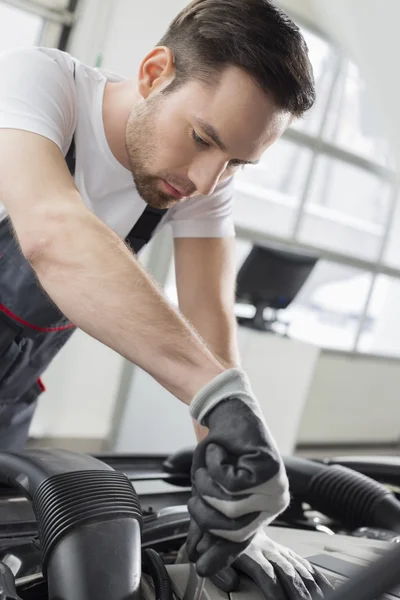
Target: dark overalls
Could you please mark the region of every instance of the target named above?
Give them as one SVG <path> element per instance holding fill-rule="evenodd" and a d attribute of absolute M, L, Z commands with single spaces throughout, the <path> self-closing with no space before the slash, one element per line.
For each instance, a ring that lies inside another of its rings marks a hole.
<path fill-rule="evenodd" d="M 21 449 L 25 443 L 38 398 L 44 389 L 40 377 L 57 353 L 69 339 L 76 327 L 61 312 L 42 288 L 30 264 L 23 256 L 13 233 L 10 221 L 7 218 L 0 223 L 0 450 L 14 450 Z M 147 207 L 142 215 L 125 240 L 135 253 L 139 252 L 150 239 L 155 229 L 166 211 Z M 75 147 L 73 141 L 66 157 L 67 164 L 72 175 L 75 171 Z"/>

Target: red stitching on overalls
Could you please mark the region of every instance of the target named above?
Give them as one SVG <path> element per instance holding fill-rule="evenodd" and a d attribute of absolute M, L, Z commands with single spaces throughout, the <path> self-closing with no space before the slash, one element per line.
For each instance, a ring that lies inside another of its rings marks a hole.
<path fill-rule="evenodd" d="M 0 305 L 0 310 L 16 321 L 23 325 L 40 332 L 54 332 L 67 330 L 76 326 L 72 324 L 60 327 L 40 327 L 30 323 L 22 319 L 16 315 L 11 312 L 8 308 L 1 304 Z"/>

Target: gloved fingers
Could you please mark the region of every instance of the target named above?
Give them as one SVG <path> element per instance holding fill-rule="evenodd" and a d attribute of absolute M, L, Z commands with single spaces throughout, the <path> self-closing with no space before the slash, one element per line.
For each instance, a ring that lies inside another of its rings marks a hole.
<path fill-rule="evenodd" d="M 270 600 L 272 598 L 275 600 L 287 600 L 286 596 L 282 587 L 281 583 L 277 577 L 271 564 L 264 564 L 263 566 L 260 564 L 259 557 L 255 560 L 246 554 L 242 554 L 234 564 L 234 568 L 242 572 L 250 578 L 263 592 L 266 600 Z"/>
<path fill-rule="evenodd" d="M 188 535 L 186 543 L 186 550 L 189 560 L 196 565 L 196 570 L 200 576 L 208 577 L 229 566 L 250 543 L 250 539 L 240 543 L 233 542 L 218 538 L 201 530 L 196 522 L 192 519 L 190 523 Z"/>
<path fill-rule="evenodd" d="M 186 542 L 179 548 L 175 561 L 175 564 L 186 564 L 191 561 L 189 561 Z"/>
<path fill-rule="evenodd" d="M 280 568 L 287 578 L 295 579 L 298 574 L 294 565 L 282 553 L 278 552 L 274 557 L 270 557 L 265 561 L 270 564 L 274 570 L 277 566 Z"/>
<path fill-rule="evenodd" d="M 196 471 L 200 468 L 206 467 L 205 456 L 208 441 L 209 443 L 210 434 L 205 438 L 205 439 L 198 443 L 194 450 L 193 455 L 191 469 L 191 475 L 193 480 Z"/>
<path fill-rule="evenodd" d="M 199 555 L 197 551 L 197 546 L 203 536 L 203 533 L 195 521 L 192 518 L 189 527 L 186 546 L 187 555 L 191 563 L 196 563 Z"/>
<path fill-rule="evenodd" d="M 328 595 L 332 592 L 334 588 L 333 586 L 323 574 L 317 569 L 313 567 L 312 574 L 313 578 L 321 590 L 324 596 Z"/>
<path fill-rule="evenodd" d="M 303 577 L 302 579 L 304 584 L 308 591 L 312 599 L 313 600 L 321 600 L 325 597 L 320 587 L 313 578 L 308 578 Z"/>
<path fill-rule="evenodd" d="M 310 574 L 314 571 L 314 568 L 308 560 L 304 558 L 297 554 L 292 550 L 291 549 L 281 545 L 279 545 L 282 550 L 293 559 L 300 563 Z"/>
<path fill-rule="evenodd" d="M 249 577 L 253 578 L 253 574 L 251 570 L 257 568 L 257 572 L 260 569 L 271 579 L 277 578 L 276 577 L 274 570 L 273 564 L 263 556 L 261 552 L 253 549 L 250 545 L 244 553 L 235 562 L 233 566 L 241 570 L 246 573 Z"/>
<path fill-rule="evenodd" d="M 197 548 L 198 558 L 196 561 L 196 570 L 199 576 L 206 577 L 211 577 L 223 569 L 227 568 L 233 563 L 240 553 L 244 551 L 249 542 L 237 543 L 218 538 L 209 534 L 205 534 L 202 539 Z"/>
<path fill-rule="evenodd" d="M 197 551 L 200 557 L 200 555 L 202 555 L 209 550 L 212 545 L 216 543 L 216 538 L 210 534 L 208 533 L 204 533 L 202 537 L 197 546 Z"/>
<path fill-rule="evenodd" d="M 237 591 L 240 585 L 240 578 L 238 574 L 233 567 L 228 567 L 219 571 L 215 575 L 211 576 L 211 580 L 214 585 L 221 590 L 227 594 Z"/>
<path fill-rule="evenodd" d="M 193 478 L 193 485 L 196 489 L 196 493 L 202 497 L 207 499 L 207 503 L 215 508 L 220 512 L 230 518 L 236 518 L 254 512 L 265 512 L 265 520 L 268 516 L 273 517 L 281 511 L 282 498 L 279 492 L 280 487 L 278 482 L 274 479 L 253 491 L 233 494 L 222 486 L 220 481 L 216 481 L 205 468 L 199 468 Z M 276 493 L 272 492 L 274 487 Z"/>
<path fill-rule="evenodd" d="M 190 514 L 202 532 L 210 532 L 219 537 L 236 542 L 241 542 L 245 539 L 249 539 L 257 528 L 259 513 L 253 513 L 237 518 L 230 518 L 221 513 L 210 506 L 199 496 L 192 496 L 188 503 L 188 509 Z"/>
<path fill-rule="evenodd" d="M 270 551 L 271 558 L 267 559 L 262 552 L 257 552 L 253 550 L 252 555 L 245 553 L 234 563 L 234 567 L 248 575 L 252 579 L 259 585 L 261 585 L 261 572 L 264 573 L 263 577 L 273 581 L 277 579 L 282 592 L 286 598 L 296 600 L 296 598 L 308 600 L 319 600 L 323 597 L 323 593 L 319 586 L 314 580 L 307 570 L 307 577 L 303 578 L 296 568 L 294 564 L 285 557 L 280 550 L 280 546 L 274 543 L 273 548 L 275 556 L 272 560 L 272 551 Z M 304 573 L 304 567 L 302 569 Z"/>
<path fill-rule="evenodd" d="M 270 560 L 274 567 L 280 567 L 288 579 L 297 579 L 297 575 L 301 578 L 304 585 L 313 599 L 323 598 L 324 594 L 314 577 L 315 570 L 310 563 L 288 548 L 272 542 L 266 553 L 269 557 L 266 561 Z"/>
<path fill-rule="evenodd" d="M 267 482 L 278 474 L 282 464 L 278 454 L 274 447 L 269 445 L 265 442 L 263 446 L 258 446 L 251 443 L 250 439 L 242 440 L 238 439 L 236 430 L 235 435 L 230 441 L 211 442 L 211 437 L 206 447 L 204 457 L 205 465 L 212 478 L 216 480 L 227 490 L 233 493 L 241 492 L 258 486 Z M 228 448 L 228 444 L 234 444 L 235 448 Z"/>
<path fill-rule="evenodd" d="M 314 597 L 323 596 L 332 591 L 333 587 L 326 578 L 325 576 L 312 566 L 310 562 L 299 556 L 293 551 L 287 548 L 283 548 L 289 556 L 290 560 L 303 579 L 304 583 L 309 587 L 310 594 Z"/>
<path fill-rule="evenodd" d="M 303 580 L 294 568 L 294 574 L 289 575 L 279 564 L 275 563 L 273 566 L 277 577 L 288 600 L 313 600 Z"/>
<path fill-rule="evenodd" d="M 309 562 L 298 555 L 289 549 L 282 546 L 279 546 L 281 554 L 285 557 L 288 562 L 292 565 L 303 579 L 311 580 L 312 576 L 313 568 Z"/>

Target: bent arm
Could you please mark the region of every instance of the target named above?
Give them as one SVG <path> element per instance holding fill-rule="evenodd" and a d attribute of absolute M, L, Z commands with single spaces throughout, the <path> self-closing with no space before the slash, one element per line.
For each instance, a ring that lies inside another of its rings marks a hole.
<path fill-rule="evenodd" d="M 42 286 L 64 314 L 77 326 L 145 370 L 176 397 L 188 404 L 199 389 L 224 369 L 183 317 L 169 305 L 158 288 L 122 240 L 85 207 L 66 166 L 62 153 L 54 143 L 36 134 L 9 129 L 0 131 L 0 196 L 8 211 L 24 256 L 30 261 Z"/>

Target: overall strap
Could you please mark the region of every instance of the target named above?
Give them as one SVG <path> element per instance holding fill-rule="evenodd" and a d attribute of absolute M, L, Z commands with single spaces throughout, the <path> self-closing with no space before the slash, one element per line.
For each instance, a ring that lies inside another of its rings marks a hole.
<path fill-rule="evenodd" d="M 65 157 L 66 162 L 71 175 L 74 176 L 75 172 L 76 162 L 75 141 L 73 136 L 71 144 L 66 156 Z"/>
<path fill-rule="evenodd" d="M 159 209 L 146 206 L 144 211 L 127 236 L 125 240 L 135 253 L 139 253 L 142 248 L 149 242 L 154 232 L 168 209 Z M 69 149 L 65 158 L 68 168 L 72 176 L 75 174 L 76 161 L 75 142 L 73 138 Z"/>
<path fill-rule="evenodd" d="M 72 177 L 75 175 L 76 161 L 75 135 L 73 135 L 70 147 L 65 157 L 66 162 L 69 170 Z M 73 76 L 75 82 L 76 68 L 75 61 L 73 64 Z"/>
<path fill-rule="evenodd" d="M 126 241 L 131 248 L 137 253 L 149 242 L 155 230 L 168 209 L 156 209 L 146 205 L 146 208 L 126 238 Z"/>
<path fill-rule="evenodd" d="M 155 230 L 168 209 L 158 209 L 147 206 L 141 216 L 127 236 L 125 240 L 135 253 L 138 253 L 150 240 Z M 70 147 L 65 158 L 69 171 L 73 177 L 75 173 L 76 163 L 76 155 L 75 140 L 73 136 Z M 75 63 L 74 65 L 74 79 L 75 77 Z"/>

